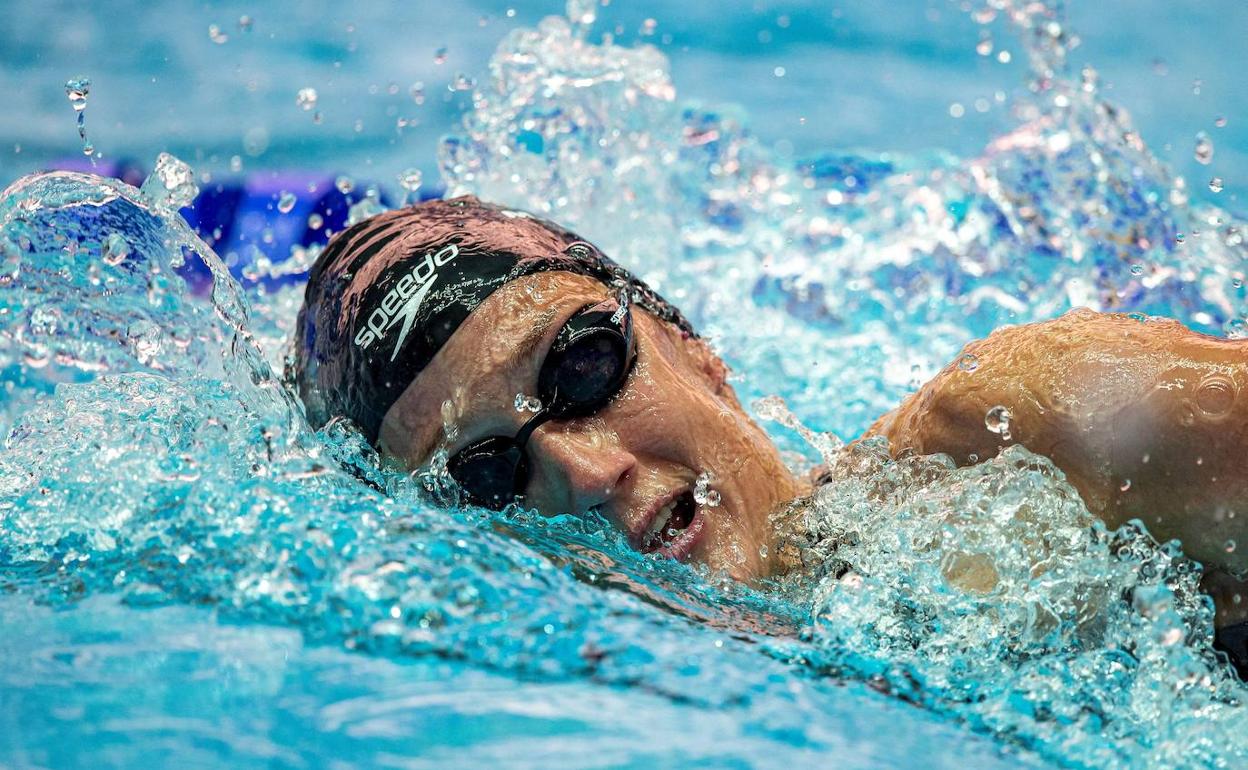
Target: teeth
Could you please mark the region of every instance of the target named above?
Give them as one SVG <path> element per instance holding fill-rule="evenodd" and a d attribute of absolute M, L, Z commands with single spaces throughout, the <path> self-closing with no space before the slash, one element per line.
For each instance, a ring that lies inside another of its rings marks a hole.
<path fill-rule="evenodd" d="M 656 535 L 664 530 L 672 515 L 676 506 L 676 500 L 672 500 L 660 510 L 651 523 L 647 534 L 650 536 Z"/>

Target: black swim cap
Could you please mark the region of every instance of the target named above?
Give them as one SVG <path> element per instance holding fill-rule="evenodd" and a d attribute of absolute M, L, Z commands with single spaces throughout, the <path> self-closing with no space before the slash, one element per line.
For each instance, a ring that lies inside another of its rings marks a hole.
<path fill-rule="evenodd" d="M 677 309 L 593 246 L 559 226 L 525 213 L 463 197 L 444 201 L 430 201 L 377 215 L 333 236 L 311 270 L 295 332 L 293 371 L 289 373 L 307 408 L 309 421 L 317 428 L 336 416 L 350 418 L 374 444 L 386 413 L 475 308 L 502 285 L 519 277 L 545 271 L 565 271 L 588 276 L 628 292 L 631 301 L 693 337 L 693 329 Z"/>

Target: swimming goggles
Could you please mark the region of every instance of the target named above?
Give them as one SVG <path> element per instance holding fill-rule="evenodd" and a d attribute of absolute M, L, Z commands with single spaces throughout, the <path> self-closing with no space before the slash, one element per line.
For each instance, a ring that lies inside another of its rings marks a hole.
<path fill-rule="evenodd" d="M 587 416 L 602 409 L 623 386 L 635 361 L 636 350 L 630 309 L 611 299 L 583 308 L 568 320 L 560 330 L 541 367 L 538 380 L 538 396 L 542 407 L 513 436 L 495 435 L 476 441 L 458 452 L 448 461 L 447 470 L 463 491 L 468 503 L 498 511 L 524 495 L 530 476 L 530 466 L 525 447 L 533 432 L 547 421 Z"/>

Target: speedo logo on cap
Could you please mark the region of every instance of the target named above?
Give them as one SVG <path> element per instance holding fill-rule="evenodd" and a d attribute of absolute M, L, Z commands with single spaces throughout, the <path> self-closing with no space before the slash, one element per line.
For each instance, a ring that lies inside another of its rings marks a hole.
<path fill-rule="evenodd" d="M 384 296 L 378 306 L 367 317 L 363 327 L 359 329 L 354 339 L 356 345 L 366 350 L 386 337 L 390 329 L 401 320 L 402 325 L 389 361 L 394 361 L 411 329 L 421 304 L 437 280 L 437 269 L 455 259 L 459 253 L 457 245 L 451 244 L 434 253 L 428 252 L 407 272 L 400 277 L 396 283 Z"/>

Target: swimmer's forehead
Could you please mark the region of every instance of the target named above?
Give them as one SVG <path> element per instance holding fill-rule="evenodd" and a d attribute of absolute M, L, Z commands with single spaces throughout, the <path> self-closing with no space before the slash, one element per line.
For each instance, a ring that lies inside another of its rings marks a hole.
<path fill-rule="evenodd" d="M 590 277 L 555 271 L 519 278 L 496 291 L 465 320 L 427 367 L 404 392 L 384 418 L 379 437 L 383 453 L 403 460 L 410 468 L 424 464 L 444 437 L 443 423 L 450 420 L 462 430 L 471 430 L 473 420 L 509 415 L 516 393 L 532 393 L 543 356 L 566 319 L 586 304 L 609 296 L 607 287 Z"/>

